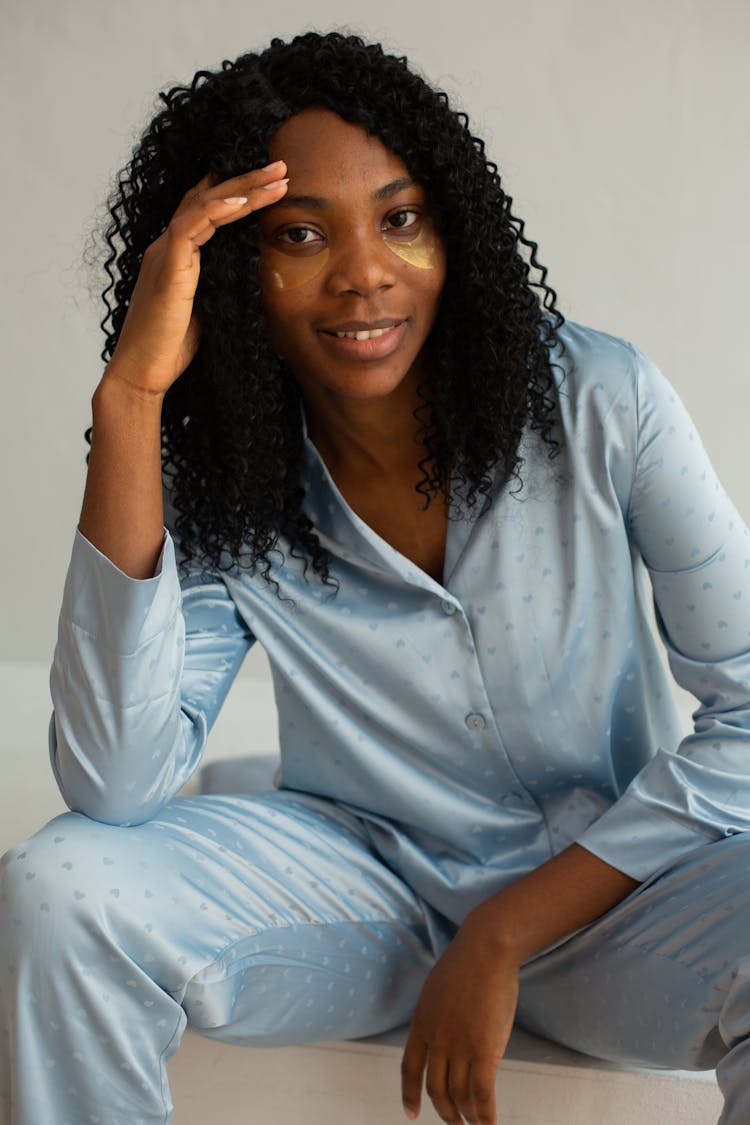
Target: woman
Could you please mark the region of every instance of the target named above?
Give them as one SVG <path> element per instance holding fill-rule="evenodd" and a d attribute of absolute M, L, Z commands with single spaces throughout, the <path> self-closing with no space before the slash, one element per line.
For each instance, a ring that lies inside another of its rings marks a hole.
<path fill-rule="evenodd" d="M 5 1122 L 168 1122 L 172 1113 L 164 1069 L 188 1020 L 208 1037 L 259 1045 L 367 1035 L 411 1020 L 403 1062 L 403 1108 L 416 1117 L 423 1084 L 444 1121 L 495 1122 L 494 1080 L 513 1022 L 600 1057 L 659 1066 L 717 1068 L 730 1125 L 750 1117 L 748 656 L 750 577 L 746 529 L 716 480 L 685 411 L 662 374 L 630 343 L 564 321 L 496 172 L 462 116 L 399 60 L 351 36 L 306 34 L 169 92 L 122 178 L 112 208 L 107 368 L 95 394 L 88 480 L 64 598 L 53 674 L 52 766 L 71 810 L 4 858 L 1 966 L 5 1018 Z M 282 766 L 277 788 L 260 795 L 176 797 L 200 759 L 207 733 L 249 645 L 257 638 L 269 654 L 279 707 Z M 681 743 L 647 610 L 646 567 L 675 678 L 700 698 L 695 732 Z"/>

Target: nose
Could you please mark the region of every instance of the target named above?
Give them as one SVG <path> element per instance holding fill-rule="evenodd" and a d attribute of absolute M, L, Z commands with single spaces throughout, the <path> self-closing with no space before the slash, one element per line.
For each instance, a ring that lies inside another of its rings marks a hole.
<path fill-rule="evenodd" d="M 336 295 L 352 294 L 367 298 L 380 290 L 390 288 L 396 281 L 394 256 L 377 234 L 361 231 L 351 231 L 332 251 L 328 274 L 328 289 Z"/>

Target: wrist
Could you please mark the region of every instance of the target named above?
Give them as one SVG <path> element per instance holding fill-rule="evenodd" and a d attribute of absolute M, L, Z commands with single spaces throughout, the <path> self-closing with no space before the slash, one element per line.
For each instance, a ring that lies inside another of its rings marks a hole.
<path fill-rule="evenodd" d="M 161 413 L 165 392 L 144 385 L 140 370 L 137 373 L 133 366 L 125 359 L 113 358 L 108 364 L 92 397 L 92 409 L 114 402 L 118 408 L 130 408 Z"/>
<path fill-rule="evenodd" d="M 511 911 L 505 907 L 501 892 L 473 909 L 460 926 L 460 932 L 469 937 L 474 947 L 480 946 L 490 952 L 493 958 L 506 963 L 511 967 L 518 968 L 528 955 L 520 942 L 518 929 L 513 924 Z"/>

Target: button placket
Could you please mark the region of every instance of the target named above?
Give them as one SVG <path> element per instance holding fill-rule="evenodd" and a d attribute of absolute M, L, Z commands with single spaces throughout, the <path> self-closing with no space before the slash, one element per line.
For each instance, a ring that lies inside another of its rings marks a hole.
<path fill-rule="evenodd" d="M 487 722 L 484 716 L 478 712 L 469 712 L 465 717 L 464 721 L 468 730 L 478 732 L 486 730 L 487 726 Z M 456 614 L 458 610 L 458 606 L 447 598 L 440 601 L 441 611 L 447 616 L 452 616 Z M 469 649 L 472 654 L 474 653 L 474 646 L 472 644 Z"/>
<path fill-rule="evenodd" d="M 481 666 L 473 639 L 473 632 L 459 596 L 457 602 L 448 597 L 436 598 L 436 605 L 444 616 L 452 619 L 452 628 L 458 628 L 460 634 L 469 643 L 464 643 L 464 650 L 469 659 L 465 660 L 464 679 L 468 696 L 466 703 L 487 704 L 487 711 L 471 710 L 464 714 L 463 722 L 475 751 L 482 749 L 494 758 L 496 776 L 493 790 L 498 789 L 498 801 L 508 810 L 523 807 L 527 802 L 526 790 L 514 770 L 490 706 Z M 472 735 L 482 736 L 473 740 Z"/>

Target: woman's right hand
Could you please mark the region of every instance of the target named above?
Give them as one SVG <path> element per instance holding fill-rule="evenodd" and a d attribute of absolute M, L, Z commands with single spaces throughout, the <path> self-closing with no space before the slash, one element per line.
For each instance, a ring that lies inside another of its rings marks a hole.
<path fill-rule="evenodd" d="M 146 250 L 117 346 L 105 372 L 105 381 L 122 380 L 138 391 L 151 395 L 162 396 L 190 363 L 198 348 L 201 329 L 193 306 L 200 270 L 200 249 L 219 228 L 279 200 L 286 191 L 284 161 L 277 162 L 218 184 L 212 184 L 210 173 L 185 194 L 165 231 Z"/>

